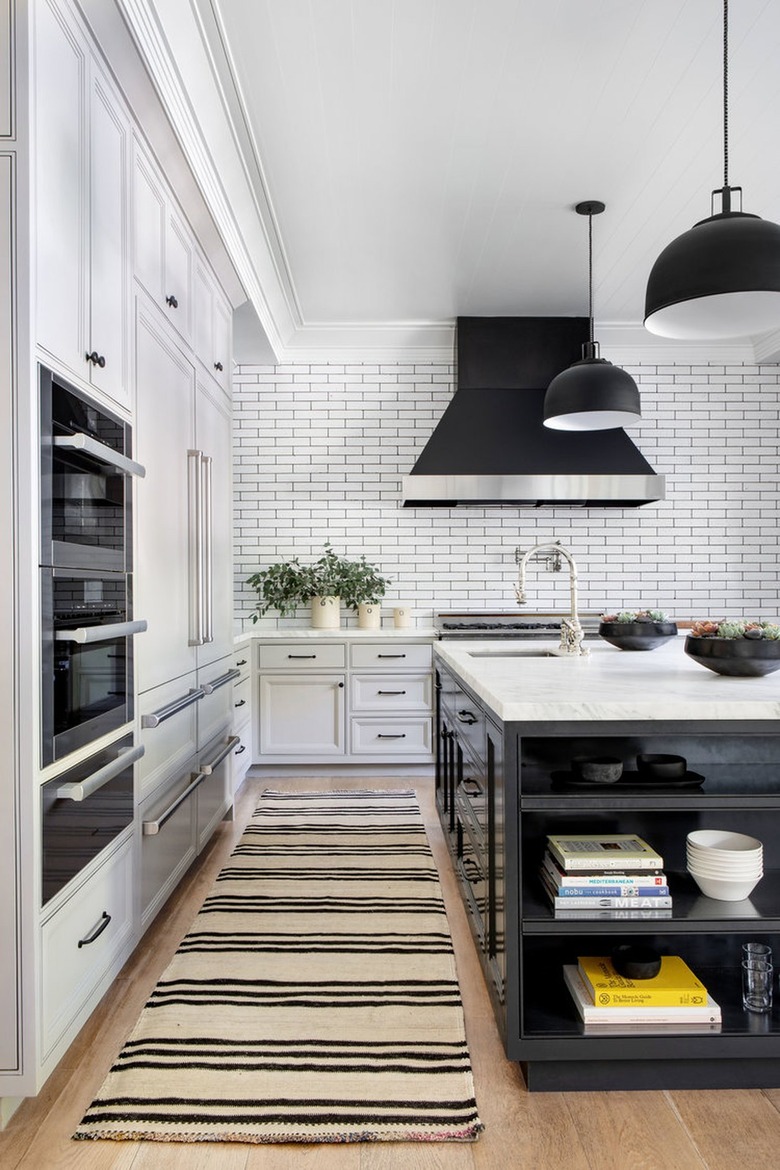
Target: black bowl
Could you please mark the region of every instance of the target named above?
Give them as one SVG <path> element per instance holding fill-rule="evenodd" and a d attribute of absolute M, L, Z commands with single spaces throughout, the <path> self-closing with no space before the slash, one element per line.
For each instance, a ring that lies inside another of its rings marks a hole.
<path fill-rule="evenodd" d="M 617 782 L 621 777 L 623 770 L 623 764 L 621 760 L 615 757 L 574 757 L 571 761 L 571 768 L 574 774 L 585 780 L 593 783 L 610 784 Z"/>
<path fill-rule="evenodd" d="M 653 753 L 638 754 L 636 760 L 638 773 L 645 776 L 660 779 L 674 779 L 683 777 L 687 770 L 687 762 L 685 758 L 677 755 Z"/>
<path fill-rule="evenodd" d="M 677 626 L 675 622 L 638 621 L 634 622 L 608 622 L 602 621 L 599 626 L 599 635 L 611 644 L 623 650 L 639 651 L 653 649 L 677 635 Z"/>
<path fill-rule="evenodd" d="M 685 653 L 696 662 L 721 675 L 737 677 L 751 677 L 763 676 L 780 669 L 780 641 L 762 639 L 710 637 L 697 637 L 686 635 L 684 647 Z"/>
<path fill-rule="evenodd" d="M 613 967 L 618 974 L 628 979 L 637 980 L 653 978 L 661 971 L 661 958 L 657 951 L 648 946 L 636 944 L 623 944 L 614 948 L 611 955 Z"/>

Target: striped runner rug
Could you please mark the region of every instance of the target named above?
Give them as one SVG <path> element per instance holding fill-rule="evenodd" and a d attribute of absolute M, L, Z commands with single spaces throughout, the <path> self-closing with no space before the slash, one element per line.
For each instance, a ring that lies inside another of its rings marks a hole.
<path fill-rule="evenodd" d="M 483 1128 L 478 1116 L 451 939 L 435 866 L 414 791 L 265 792 L 241 839 L 145 1007 L 141 1017 L 73 1137 L 84 1139 L 289 1143 L 474 1140 Z"/>

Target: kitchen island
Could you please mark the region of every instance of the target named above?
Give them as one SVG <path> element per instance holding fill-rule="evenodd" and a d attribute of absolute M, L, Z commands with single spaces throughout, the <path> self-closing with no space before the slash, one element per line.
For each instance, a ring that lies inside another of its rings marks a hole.
<path fill-rule="evenodd" d="M 780 1085 L 780 1004 L 767 1016 L 743 1011 L 741 999 L 741 943 L 766 941 L 780 957 L 780 673 L 762 678 L 729 678 L 713 674 L 686 657 L 682 636 L 650 652 L 623 652 L 600 641 L 587 642 L 590 653 L 582 658 L 557 658 L 555 641 L 437 643 L 437 802 L 508 1057 L 521 1063 L 530 1090 L 765 1087 Z M 584 1027 L 563 980 L 563 966 L 583 955 L 607 955 L 621 942 L 643 943 L 684 958 L 722 1009 L 722 1023 L 705 1029 L 667 1025 L 650 1029 L 624 1025 L 598 1032 Z M 548 834 L 631 833 L 640 835 L 662 855 L 673 904 L 669 911 L 615 911 L 592 918 L 555 916 L 539 875 Z M 746 833 L 763 841 L 765 873 L 748 900 L 735 903 L 704 898 L 686 869 L 686 836 L 697 828 L 724 828 Z M 684 783 L 650 784 L 636 774 L 636 755 L 649 752 L 677 754 L 688 760 Z M 575 756 L 611 756 L 623 761 L 623 776 L 615 785 L 584 785 L 571 771 Z"/>

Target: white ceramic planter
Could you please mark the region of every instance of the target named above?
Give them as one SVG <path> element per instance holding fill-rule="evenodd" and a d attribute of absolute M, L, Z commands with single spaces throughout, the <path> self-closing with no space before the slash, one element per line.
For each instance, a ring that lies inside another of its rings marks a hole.
<path fill-rule="evenodd" d="M 337 629 L 340 625 L 340 598 L 331 596 L 312 596 L 311 601 L 311 623 L 313 628 L 322 629 Z"/>
<path fill-rule="evenodd" d="M 381 624 L 381 607 L 379 604 L 367 603 L 360 603 L 358 606 L 358 627 L 364 629 L 373 629 L 380 628 Z"/>

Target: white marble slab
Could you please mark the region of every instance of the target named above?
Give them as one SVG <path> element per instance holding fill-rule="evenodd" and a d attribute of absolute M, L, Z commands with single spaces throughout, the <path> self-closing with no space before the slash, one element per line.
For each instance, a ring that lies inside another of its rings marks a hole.
<path fill-rule="evenodd" d="M 488 640 L 435 642 L 435 652 L 471 689 L 501 721 L 697 720 L 780 719 L 780 671 L 758 678 L 723 677 L 697 664 L 684 653 L 683 635 L 649 652 L 624 652 L 599 639 L 587 640 L 590 653 L 585 657 L 522 658 L 470 656 L 494 649 L 558 649 L 558 640 L 512 643 Z"/>
<path fill-rule="evenodd" d="M 243 634 L 235 636 L 236 645 L 249 639 L 277 641 L 356 641 L 399 640 L 412 642 L 417 641 L 432 641 L 438 636 L 433 627 L 411 626 L 406 628 L 384 627 L 377 629 L 363 629 L 356 627 L 344 627 L 326 630 L 304 627 L 279 628 L 273 629 L 257 627 L 248 629 Z"/>

